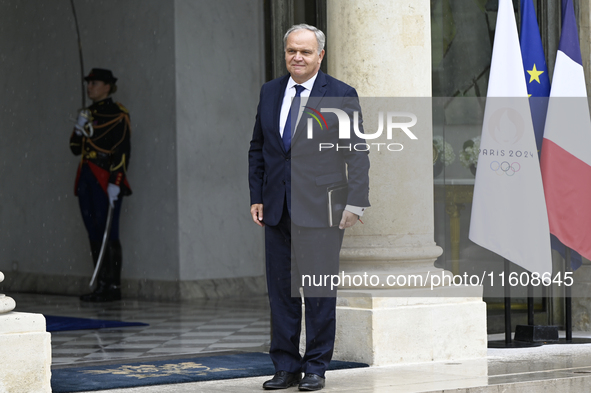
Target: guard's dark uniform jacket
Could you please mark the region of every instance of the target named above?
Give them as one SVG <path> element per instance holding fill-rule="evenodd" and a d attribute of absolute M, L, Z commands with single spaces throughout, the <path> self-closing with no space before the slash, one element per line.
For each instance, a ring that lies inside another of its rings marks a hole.
<path fill-rule="evenodd" d="M 131 190 L 126 177 L 127 168 L 129 164 L 131 148 L 130 141 L 131 132 L 129 114 L 126 108 L 120 104 L 112 101 L 111 97 L 93 104 L 89 108 L 92 114 L 92 125 L 94 129 L 93 137 L 78 136 L 74 130 L 70 138 L 70 149 L 76 155 L 83 155 L 77 174 L 75 188 L 75 194 L 77 195 L 79 177 L 82 165 L 88 165 L 106 194 L 108 183 L 112 183 L 119 186 L 121 195 L 131 195 Z"/>

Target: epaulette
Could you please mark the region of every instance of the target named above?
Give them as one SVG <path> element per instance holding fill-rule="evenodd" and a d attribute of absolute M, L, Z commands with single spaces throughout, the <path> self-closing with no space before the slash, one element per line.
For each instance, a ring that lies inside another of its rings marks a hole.
<path fill-rule="evenodd" d="M 116 102 L 116 103 L 122 112 L 123 112 L 127 114 L 129 113 L 128 109 L 121 104 L 120 102 Z"/>

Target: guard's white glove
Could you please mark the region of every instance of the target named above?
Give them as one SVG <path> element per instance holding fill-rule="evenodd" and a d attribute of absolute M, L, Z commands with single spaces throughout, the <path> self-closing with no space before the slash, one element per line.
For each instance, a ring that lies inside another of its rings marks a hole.
<path fill-rule="evenodd" d="M 114 203 L 118 198 L 118 196 L 120 192 L 120 186 L 114 185 L 116 184 L 109 183 L 107 189 L 109 200 L 111 207 L 114 207 Z"/>
<path fill-rule="evenodd" d="M 89 118 L 90 114 L 88 110 L 84 109 L 79 112 L 76 125 L 75 124 L 76 134 L 80 136 L 83 135 L 85 125 L 89 122 Z"/>

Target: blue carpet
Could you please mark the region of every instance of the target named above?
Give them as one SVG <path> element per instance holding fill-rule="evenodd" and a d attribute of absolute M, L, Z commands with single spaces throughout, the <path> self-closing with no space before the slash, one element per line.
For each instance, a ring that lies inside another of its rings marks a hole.
<path fill-rule="evenodd" d="M 237 354 L 199 357 L 148 362 L 126 363 L 114 365 L 64 368 L 52 370 L 51 384 L 53 393 L 65 393 L 102 390 L 142 386 L 179 383 L 251 377 L 267 375 L 272 376 L 274 372 L 274 368 L 268 354 L 262 353 L 242 353 Z M 340 361 L 331 361 L 329 370 L 351 368 L 368 367 L 368 364 Z"/>
<path fill-rule="evenodd" d="M 109 320 L 103 320 L 84 318 L 67 317 L 59 316 L 44 315 L 46 322 L 46 329 L 48 332 L 52 332 L 72 330 L 96 329 L 135 326 L 147 326 L 148 324 L 136 322 L 128 322 Z"/>

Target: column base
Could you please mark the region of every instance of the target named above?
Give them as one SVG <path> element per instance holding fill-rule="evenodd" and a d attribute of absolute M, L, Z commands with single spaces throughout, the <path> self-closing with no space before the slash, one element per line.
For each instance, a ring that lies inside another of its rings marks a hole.
<path fill-rule="evenodd" d="M 14 300 L 14 299 L 3 294 L 0 294 L 0 314 L 11 311 L 15 308 L 16 304 Z"/>
<path fill-rule="evenodd" d="M 44 393 L 51 393 L 50 381 L 51 373 L 50 369 L 51 363 L 51 335 L 45 331 L 45 320 L 42 314 L 34 314 L 14 312 L 0 314 L 0 392 L 23 393 L 27 392 Z"/>
<path fill-rule="evenodd" d="M 438 361 L 444 361 L 487 357 L 486 305 L 482 300 L 482 287 L 465 288 L 440 287 L 432 289 L 408 289 L 364 291 L 356 290 L 340 290 L 337 305 L 337 326 L 334 359 L 362 362 L 373 366 Z"/>

